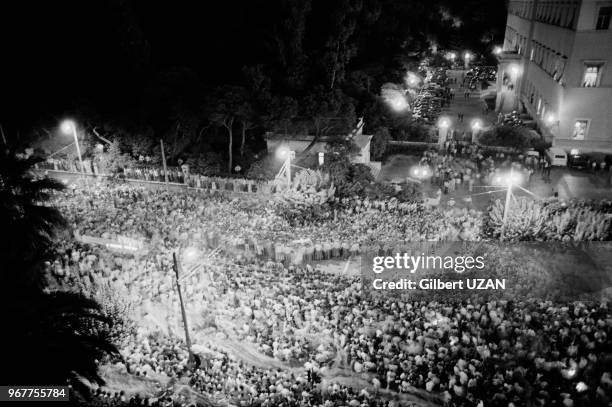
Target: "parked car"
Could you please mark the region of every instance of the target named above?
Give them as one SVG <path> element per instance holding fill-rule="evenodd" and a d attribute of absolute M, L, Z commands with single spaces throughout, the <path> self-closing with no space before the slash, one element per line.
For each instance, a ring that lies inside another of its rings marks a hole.
<path fill-rule="evenodd" d="M 567 158 L 567 153 L 563 149 L 555 147 L 550 147 L 546 152 L 548 160 L 552 166 L 567 166 L 568 161 Z"/>
<path fill-rule="evenodd" d="M 568 157 L 568 167 L 575 168 L 587 168 L 588 164 L 588 158 L 586 155 L 579 153 L 573 153 L 575 154 L 570 154 Z"/>

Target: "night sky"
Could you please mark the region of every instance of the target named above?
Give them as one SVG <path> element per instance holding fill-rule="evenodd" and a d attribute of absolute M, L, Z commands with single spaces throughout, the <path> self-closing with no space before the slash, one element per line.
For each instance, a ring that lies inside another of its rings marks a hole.
<path fill-rule="evenodd" d="M 466 47 L 485 54 L 503 39 L 506 12 L 504 0 L 471 0 L 459 2 L 450 0 L 313 0 L 135 1 L 119 0 L 97 1 L 25 1 L 2 4 L 0 31 L 2 71 L 2 106 L 0 120 L 8 138 L 25 137 L 37 126 L 49 126 L 66 114 L 93 121 L 120 123 L 126 127 L 152 126 L 155 132 L 164 127 L 173 105 L 188 106 L 191 111 L 196 111 L 213 89 L 222 85 L 243 85 L 245 68 L 259 66 L 271 83 L 272 93 L 299 98 L 318 84 L 325 84 L 326 52 L 333 48 L 336 39 L 345 38 L 347 61 L 345 78 L 339 78 L 338 87 L 350 85 L 351 72 L 366 72 L 376 85 L 389 80 L 394 80 L 406 63 L 428 49 L 428 40 L 434 39 L 443 47 Z M 457 20 L 446 20 L 442 17 L 447 12 Z M 453 26 L 453 21 L 460 21 L 461 26 Z"/>

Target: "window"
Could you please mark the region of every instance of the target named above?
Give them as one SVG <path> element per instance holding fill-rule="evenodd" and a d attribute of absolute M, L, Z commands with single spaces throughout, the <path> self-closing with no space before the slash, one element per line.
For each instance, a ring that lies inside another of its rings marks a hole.
<path fill-rule="evenodd" d="M 605 30 L 609 29 L 610 23 L 612 16 L 612 6 L 604 6 L 599 8 L 599 11 L 596 23 L 596 30 Z"/>
<path fill-rule="evenodd" d="M 576 119 L 574 127 L 572 137 L 573 140 L 584 140 L 588 130 L 589 120 L 587 119 Z"/>
<path fill-rule="evenodd" d="M 597 64 L 587 63 L 585 66 L 584 75 L 582 83 L 582 87 L 598 87 L 600 78 L 601 77 L 602 65 L 601 63 Z"/>

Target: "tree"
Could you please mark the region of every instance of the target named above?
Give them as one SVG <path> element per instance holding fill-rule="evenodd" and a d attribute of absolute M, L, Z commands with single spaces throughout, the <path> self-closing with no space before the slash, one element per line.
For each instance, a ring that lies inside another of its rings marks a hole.
<path fill-rule="evenodd" d="M 238 116 L 239 108 L 243 105 L 244 101 L 245 92 L 244 88 L 237 86 L 224 86 L 217 89 L 214 94 L 215 98 L 211 102 L 209 118 L 215 125 L 222 127 L 227 131 L 228 141 L 228 173 L 231 174 L 233 167 L 233 126 Z"/>
<path fill-rule="evenodd" d="M 2 151 L 0 161 L 0 229 L 4 231 L 11 231 L 12 235 L 4 244 L 0 245 L 0 253 L 5 263 L 11 264 L 34 263 L 39 257 L 50 249 L 53 243 L 53 239 L 60 229 L 66 226 L 66 222 L 57 209 L 49 206 L 40 205 L 50 198 L 52 191 L 61 191 L 64 186 L 60 182 L 47 178 L 36 179 L 31 172 L 32 165 L 43 160 L 32 157 L 27 159 L 18 159 L 11 152 Z"/>
<path fill-rule="evenodd" d="M 355 109 L 352 100 L 339 89 L 327 90 L 320 85 L 313 88 L 311 92 L 307 94 L 302 103 L 303 115 L 308 118 L 314 136 L 312 141 L 300 155 L 305 156 L 320 139 L 323 135 L 329 135 L 334 128 L 344 134 L 333 134 L 336 136 L 344 137 L 349 134 L 356 122 Z"/>
<path fill-rule="evenodd" d="M 11 239 L 0 246 L 3 265 L 0 272 L 0 317 L 3 323 L 3 344 L 11 351 L 4 353 L 0 378 L 1 383 L 45 383 L 51 385 L 65 385 L 68 381 L 78 377 L 102 384 L 103 380 L 98 373 L 98 361 L 109 355 L 119 355 L 116 347 L 111 343 L 109 333 L 112 322 L 102 311 L 98 303 L 80 294 L 52 290 L 42 262 L 50 256 L 54 241 L 65 232 L 66 222 L 57 209 L 47 204 L 52 191 L 60 191 L 64 185 L 51 179 L 35 177 L 30 169 L 39 159 L 19 159 L 9 152 L 3 152 L 0 161 L 0 227 L 6 231 L 11 231 Z M 73 381 L 74 388 L 79 390 L 79 381 Z"/>
<path fill-rule="evenodd" d="M 331 13 L 331 32 L 326 42 L 323 60 L 324 61 L 330 90 L 334 88 L 337 82 L 343 81 L 345 76 L 346 66 L 357 51 L 355 44 L 351 43 L 350 40 L 354 33 L 357 25 L 357 19 L 362 6 L 362 0 L 340 0 L 336 2 Z"/>
<path fill-rule="evenodd" d="M 374 133 L 371 142 L 371 156 L 374 160 L 378 160 L 382 159 L 387 148 L 388 143 L 391 138 L 389 131 L 386 127 L 379 127 Z"/>
<path fill-rule="evenodd" d="M 248 130 L 253 129 L 256 125 L 257 116 L 256 116 L 252 102 L 246 93 L 243 97 L 242 102 L 237 107 L 236 115 L 237 119 L 240 123 L 241 127 L 241 133 L 240 156 L 243 157 L 244 153 L 246 138 L 246 134 Z"/>
<path fill-rule="evenodd" d="M 274 130 L 282 130 L 283 134 L 288 134 L 288 130 L 297 116 L 299 111 L 299 107 L 298 103 L 294 98 L 287 96 L 277 96 L 271 102 L 266 119 L 267 125 Z"/>

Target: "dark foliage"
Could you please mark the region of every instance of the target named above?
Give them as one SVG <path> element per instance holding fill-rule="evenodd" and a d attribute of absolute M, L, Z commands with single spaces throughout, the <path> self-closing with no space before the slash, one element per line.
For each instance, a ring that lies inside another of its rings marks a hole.
<path fill-rule="evenodd" d="M 32 384 L 65 385 L 67 381 L 77 376 L 96 382 L 102 381 L 97 369 L 97 361 L 110 354 L 116 354 L 117 350 L 111 342 L 109 334 L 112 321 L 103 313 L 99 304 L 81 294 L 53 291 L 42 263 L 48 258 L 54 242 L 65 230 L 66 222 L 56 209 L 46 205 L 51 191 L 62 189 L 62 185 L 47 178 L 35 178 L 29 170 L 37 159 L 19 159 L 5 150 L 0 160 L 0 226 L 4 233 L 10 233 L 10 237 L 1 244 L 2 266 L 0 270 L 0 318 L 3 324 L 3 344 L 5 348 L 0 376 L 0 384 Z"/>

